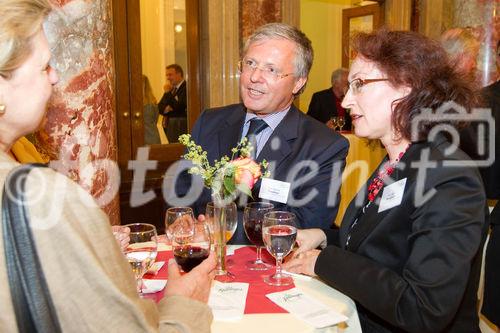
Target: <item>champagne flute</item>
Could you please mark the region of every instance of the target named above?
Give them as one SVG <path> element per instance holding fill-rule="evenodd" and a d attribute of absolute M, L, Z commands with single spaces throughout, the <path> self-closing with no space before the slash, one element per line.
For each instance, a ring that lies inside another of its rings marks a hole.
<path fill-rule="evenodd" d="M 337 123 L 337 124 L 340 128 L 340 131 L 342 131 L 342 129 L 345 124 L 345 117 L 343 116 L 338 116 Z"/>
<path fill-rule="evenodd" d="M 270 285 L 279 286 L 285 286 L 293 283 L 293 279 L 289 275 L 282 273 L 282 261 L 291 251 L 294 245 L 296 239 L 297 233 L 295 218 L 295 214 L 283 211 L 276 211 L 265 214 L 264 218 L 262 231 L 264 243 L 268 252 L 274 256 L 276 260 L 276 272 L 272 275 L 264 278 L 264 282 Z"/>
<path fill-rule="evenodd" d="M 184 237 L 188 237 L 192 235 L 194 231 L 194 223 L 195 219 L 194 217 L 193 210 L 189 207 L 174 207 L 167 209 L 165 220 L 165 231 L 167 238 L 170 243 L 172 242 L 173 234 L 175 231 L 178 235 L 182 233 Z"/>
<path fill-rule="evenodd" d="M 157 234 L 156 227 L 150 224 L 140 223 L 130 224 L 124 226 L 130 228 L 130 242 L 124 252 L 127 259 L 131 266 L 135 276 L 138 294 L 142 295 L 142 286 L 143 288 L 142 278 L 146 271 L 151 267 L 155 260 L 157 255 Z"/>
<path fill-rule="evenodd" d="M 172 246 L 174 257 L 177 263 L 182 269 L 184 272 L 188 272 L 198 265 L 209 256 L 211 241 L 210 231 L 207 223 L 197 221 L 193 221 L 193 233 L 187 235 L 180 229 L 173 230 L 172 235 Z"/>
<path fill-rule="evenodd" d="M 274 207 L 273 204 L 264 202 L 252 202 L 247 205 L 244 210 L 243 223 L 245 233 L 247 237 L 256 247 L 256 260 L 247 262 L 246 267 L 251 270 L 266 270 L 271 268 L 272 266 L 262 261 L 261 255 L 261 251 L 264 244 L 262 236 L 262 225 L 265 213 L 271 212 Z"/>

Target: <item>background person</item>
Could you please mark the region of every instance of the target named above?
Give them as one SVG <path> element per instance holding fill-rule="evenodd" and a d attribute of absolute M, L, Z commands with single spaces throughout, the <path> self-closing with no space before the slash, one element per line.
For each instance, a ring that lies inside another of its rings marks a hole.
<path fill-rule="evenodd" d="M 338 188 L 335 189 L 334 181 L 340 182 L 340 173 L 343 169 L 348 148 L 347 140 L 304 114 L 293 105 L 293 99 L 303 91 L 313 59 L 313 52 L 310 40 L 297 28 L 281 23 L 270 23 L 259 28 L 246 40 L 239 69 L 241 74 L 239 84 L 242 103 L 207 110 L 202 113 L 193 128 L 192 137 L 208 154 L 209 162 L 224 156 L 231 156 L 231 151 L 250 131 L 255 139 L 256 161 L 266 160 L 270 163 L 271 179 L 291 183 L 290 191 L 282 199 L 286 204 L 282 203 L 278 200 L 272 201 L 276 209 L 285 209 L 296 213 L 300 227 L 327 227 L 331 225 L 336 215 L 338 207 Z M 289 176 L 295 179 L 306 176 L 311 170 L 303 168 L 294 176 L 291 172 L 296 165 L 302 162 L 315 164 L 318 168 L 316 176 L 307 178 L 298 187 Z M 207 202 L 212 201 L 210 189 L 205 189 L 200 197 L 184 198 L 184 200 L 194 202 L 193 209 L 199 214 L 204 213 Z M 177 197 L 184 197 L 191 185 L 191 175 L 184 172 L 176 183 Z M 238 227 L 231 241 L 238 244 L 248 244 L 240 219 Z M 260 181 L 253 188 L 253 199 L 259 200 Z M 330 186 L 334 187 L 333 195 L 337 200 L 329 205 Z M 336 180 L 334 173 L 334 163 L 339 166 Z"/>
<path fill-rule="evenodd" d="M 334 127 L 330 119 L 334 116 L 345 116 L 345 124 L 342 129 L 345 130 L 351 130 L 351 119 L 348 112 L 341 105 L 341 103 L 348 85 L 347 78 L 348 70 L 344 68 L 340 68 L 332 72 L 331 79 L 331 87 L 327 89 L 314 93 L 309 104 L 308 115 L 314 118 L 332 128 Z"/>
<path fill-rule="evenodd" d="M 143 84 L 143 107 L 144 129 L 144 144 L 160 144 L 160 137 L 158 131 L 157 124 L 158 116 L 159 116 L 156 98 L 154 97 L 151 86 L 148 77 L 144 75 L 142 76 Z"/>
<path fill-rule="evenodd" d="M 358 55 L 352 64 L 349 75 L 350 87 L 343 101 L 343 106 L 351 110 L 355 135 L 371 139 L 379 139 L 387 151 L 387 156 L 349 206 L 345 214 L 339 231 L 314 229 L 299 231 L 298 238 L 300 246 L 295 258 L 284 265 L 287 270 L 318 276 L 327 283 L 356 301 L 363 332 L 441 332 L 466 333 L 479 332 L 479 320 L 477 312 L 477 291 L 481 259 L 481 247 L 487 226 L 485 222 L 486 202 L 480 175 L 476 168 L 463 166 L 447 166 L 444 162 L 468 159 L 466 154 L 452 146 L 443 133 L 438 133 L 431 142 L 429 133 L 435 125 L 442 123 L 454 124 L 445 120 L 419 122 L 416 137 L 412 139 L 412 121 L 423 107 L 435 110 L 451 99 L 469 111 L 476 104 L 474 88 L 450 63 L 445 52 L 438 43 L 413 32 L 379 30 L 370 34 L 360 33 L 353 41 L 353 48 Z M 329 243 L 323 250 L 311 250 L 323 243 Z"/>
<path fill-rule="evenodd" d="M 159 113 L 165 117 L 164 127 L 169 143 L 178 142 L 178 137 L 182 134 L 187 132 L 187 96 L 186 83 L 184 79 L 182 66 L 175 64 L 171 64 L 166 67 L 166 72 L 167 84 L 165 87 L 166 90 L 158 105 Z"/>
<path fill-rule="evenodd" d="M 175 261 L 169 262 L 169 282 L 165 290 L 165 298 L 158 304 L 139 298 L 133 273 L 113 237 L 107 216 L 99 208 L 87 192 L 66 177 L 48 168 L 34 170 L 26 177 L 26 197 L 31 229 L 40 261 L 62 331 L 108 332 L 113 331 L 142 332 L 209 331 L 212 318 L 207 302 L 215 261 L 213 253 L 207 260 L 187 274 L 181 276 Z M 18 138 L 37 129 L 44 116 L 47 102 L 58 79 L 56 72 L 49 64 L 50 50 L 41 24 L 51 8 L 47 0 L 1 0 L 0 5 L 0 107 L 0 184 L 2 188 L 9 171 L 20 165 L 6 153 Z M 0 302 L 2 306 L 0 313 L 0 326 L 4 332 L 18 332 L 8 281 L 2 229 L 0 233 Z M 47 211 L 61 212 L 56 218 L 46 221 Z"/>
<path fill-rule="evenodd" d="M 481 170 L 485 185 L 487 198 L 493 200 L 497 200 L 495 207 L 491 214 L 490 221 L 491 231 L 486 251 L 485 266 L 485 281 L 482 312 L 489 320 L 497 326 L 497 332 L 500 331 L 500 231 L 500 79 L 483 89 L 483 94 L 487 103 L 485 104 L 491 109 L 493 117 L 495 120 L 495 157 L 494 164 L 487 168 Z M 500 40 L 496 47 L 496 55 L 497 73 L 500 73 Z"/>

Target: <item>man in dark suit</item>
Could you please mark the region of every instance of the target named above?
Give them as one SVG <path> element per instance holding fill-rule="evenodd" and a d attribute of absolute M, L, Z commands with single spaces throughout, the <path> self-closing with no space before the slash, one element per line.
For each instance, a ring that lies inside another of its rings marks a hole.
<path fill-rule="evenodd" d="M 490 237 L 486 251 L 485 266 L 485 275 L 484 298 L 482 312 L 488 319 L 500 328 L 500 229 L 500 79 L 493 84 L 488 86 L 483 89 L 483 94 L 488 105 L 491 109 L 493 118 L 495 119 L 495 159 L 493 164 L 489 167 L 481 170 L 482 175 L 485 186 L 487 199 L 498 200 L 491 214 L 490 221 L 491 230 Z M 496 47 L 497 70 L 500 74 L 500 40 Z"/>
<path fill-rule="evenodd" d="M 332 86 L 330 88 L 314 93 L 311 100 L 307 114 L 333 129 L 333 125 L 331 121 L 331 117 L 336 116 L 341 116 L 345 117 L 345 125 L 341 128 L 344 130 L 351 130 L 351 119 L 348 113 L 341 105 L 348 83 L 347 79 L 348 69 L 341 68 L 334 71 L 331 76 L 331 82 Z"/>
<path fill-rule="evenodd" d="M 291 188 L 280 198 L 276 197 L 271 201 L 277 209 L 289 210 L 297 214 L 298 226 L 302 228 L 315 227 L 329 227 L 336 216 L 339 200 L 340 175 L 344 167 L 348 148 L 348 141 L 301 112 L 292 104 L 294 98 L 302 92 L 312 64 L 313 53 L 310 41 L 303 33 L 294 27 L 285 24 L 273 23 L 261 27 L 247 40 L 239 67 L 240 75 L 240 95 L 243 103 L 207 110 L 201 114 L 193 129 L 192 137 L 207 153 L 210 161 L 226 156 L 231 156 L 231 150 L 244 137 L 251 132 L 255 141 L 256 161 L 268 160 L 270 167 L 270 178 L 279 181 L 281 185 L 289 183 Z M 204 189 L 200 197 L 192 198 L 196 213 L 203 213 L 207 202 L 211 201 L 210 190 Z M 176 189 L 177 197 L 182 197 L 190 190 L 191 176 L 185 173 L 178 179 Z M 232 242 L 238 244 L 249 243 L 244 234 L 241 218 L 237 230 Z M 253 198 L 259 201 L 259 191 L 263 182 L 259 181 L 253 189 Z M 169 204 L 176 204 L 170 200 Z"/>
<path fill-rule="evenodd" d="M 158 105 L 158 109 L 161 115 L 165 117 L 163 126 L 168 139 L 169 143 L 178 142 L 178 136 L 187 132 L 187 102 L 186 83 L 183 77 L 183 72 L 182 67 L 176 64 L 172 64 L 166 67 L 166 79 L 167 77 L 166 91 L 162 97 Z"/>

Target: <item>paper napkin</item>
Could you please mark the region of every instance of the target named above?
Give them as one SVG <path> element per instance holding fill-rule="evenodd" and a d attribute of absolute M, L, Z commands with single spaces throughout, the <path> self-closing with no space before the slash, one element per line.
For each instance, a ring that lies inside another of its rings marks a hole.
<path fill-rule="evenodd" d="M 293 315 L 300 319 L 317 328 L 321 328 L 334 325 L 348 320 L 348 317 L 345 316 L 305 294 L 297 288 L 293 288 L 285 291 L 268 294 L 266 296 L 278 305 L 286 310 Z"/>
<path fill-rule="evenodd" d="M 234 321 L 242 319 L 243 317 L 249 284 L 247 283 L 221 283 L 217 281 L 214 281 L 211 290 L 208 303 L 212 310 L 215 320 L 224 321 Z"/>
<path fill-rule="evenodd" d="M 164 289 L 167 283 L 167 279 L 143 279 L 143 284 L 142 293 L 153 293 L 158 292 Z"/>
<path fill-rule="evenodd" d="M 163 251 L 167 251 L 171 250 L 171 246 L 165 243 L 161 242 L 158 243 L 157 251 L 159 252 Z"/>
<path fill-rule="evenodd" d="M 159 271 L 163 266 L 166 263 L 163 261 L 159 261 L 154 263 L 153 263 L 146 273 L 149 274 L 157 275 Z"/>

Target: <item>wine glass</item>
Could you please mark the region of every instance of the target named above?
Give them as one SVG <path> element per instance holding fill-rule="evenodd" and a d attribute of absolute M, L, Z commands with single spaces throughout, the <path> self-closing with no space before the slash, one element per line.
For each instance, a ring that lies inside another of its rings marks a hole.
<path fill-rule="evenodd" d="M 271 212 L 274 207 L 273 204 L 264 202 L 254 202 L 247 204 L 244 210 L 243 223 L 245 233 L 250 242 L 256 246 L 256 254 L 257 252 L 256 260 L 247 262 L 246 267 L 251 270 L 266 270 L 271 268 L 272 266 L 262 261 L 261 254 L 262 247 L 264 246 L 262 235 L 262 225 L 265 213 Z"/>
<path fill-rule="evenodd" d="M 165 232 L 168 240 L 171 244 L 174 231 L 178 234 L 182 233 L 185 238 L 192 235 L 194 231 L 194 223 L 195 219 L 194 217 L 193 210 L 189 207 L 172 207 L 167 210 L 165 220 Z"/>
<path fill-rule="evenodd" d="M 193 232 L 186 234 L 181 227 L 172 231 L 172 246 L 174 257 L 177 263 L 182 269 L 184 272 L 188 272 L 198 265 L 209 256 L 211 241 L 210 231 L 207 223 L 198 221 L 193 221 Z"/>
<path fill-rule="evenodd" d="M 142 296 L 142 286 L 143 288 L 142 278 L 146 271 L 151 267 L 155 260 L 157 255 L 157 233 L 156 228 L 154 225 L 142 223 L 127 224 L 124 226 L 130 228 L 130 242 L 124 252 L 127 259 L 130 264 L 135 275 L 138 293 Z"/>
<path fill-rule="evenodd" d="M 332 129 L 335 130 L 336 130 L 336 129 L 338 125 L 338 117 L 336 116 L 332 116 L 330 119 L 330 120 L 332 124 Z"/>
<path fill-rule="evenodd" d="M 264 243 L 268 252 L 276 258 L 276 272 L 272 275 L 264 278 L 264 282 L 270 285 L 279 286 L 283 286 L 292 284 L 293 280 L 289 275 L 282 273 L 282 261 L 291 251 L 295 242 L 297 234 L 296 221 L 295 214 L 283 211 L 276 211 L 274 212 L 270 212 L 264 215 L 262 234 Z"/>
<path fill-rule="evenodd" d="M 338 116 L 337 123 L 337 124 L 340 128 L 340 131 L 342 131 L 342 129 L 345 124 L 345 117 L 343 116 Z"/>

